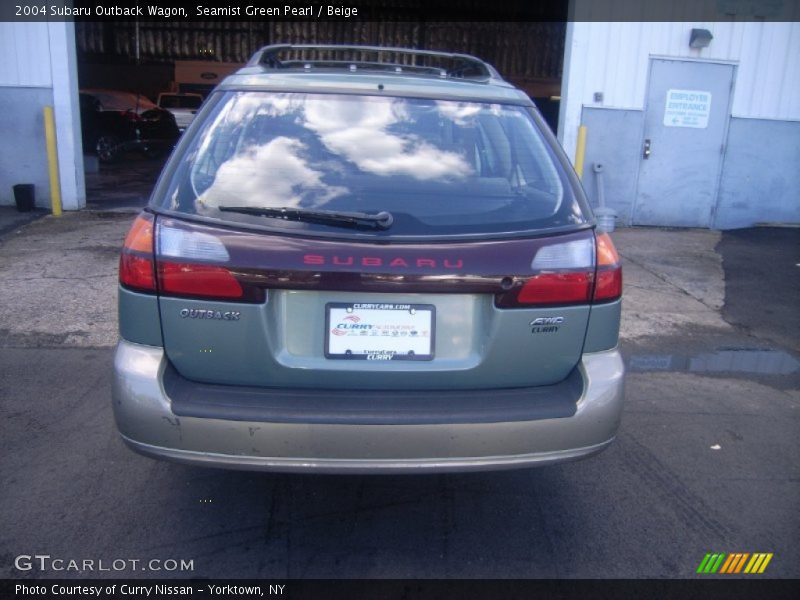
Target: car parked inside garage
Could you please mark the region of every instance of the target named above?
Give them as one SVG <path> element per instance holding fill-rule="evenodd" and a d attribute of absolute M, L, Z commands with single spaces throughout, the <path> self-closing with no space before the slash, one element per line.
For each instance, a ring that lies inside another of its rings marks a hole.
<path fill-rule="evenodd" d="M 523 467 L 576 459 L 597 453 L 612 443 L 620 420 L 625 369 L 617 347 L 622 289 L 621 264 L 608 234 L 599 233 L 577 176 L 529 96 L 502 80 L 493 67 L 471 56 L 401 49 L 317 46 L 270 46 L 259 51 L 248 65 L 216 88 L 166 166 L 149 205 L 130 229 L 120 260 L 120 341 L 115 355 L 113 403 L 118 428 L 127 444 L 145 455 L 203 465 L 250 469 L 345 472 L 440 471 Z"/>
<path fill-rule="evenodd" d="M 158 157 L 171 150 L 180 134 L 174 116 L 168 111 L 160 108 L 146 97 L 140 94 L 115 90 L 93 89 L 83 89 L 79 92 L 82 139 L 84 151 L 96 154 L 100 163 L 112 163 L 118 161 L 127 151 L 138 151 L 149 157 Z"/>
<path fill-rule="evenodd" d="M 184 131 L 191 123 L 194 117 L 202 103 L 203 98 L 200 94 L 188 93 L 160 93 L 157 102 L 158 107 L 169 111 L 173 116 L 180 131 Z"/>

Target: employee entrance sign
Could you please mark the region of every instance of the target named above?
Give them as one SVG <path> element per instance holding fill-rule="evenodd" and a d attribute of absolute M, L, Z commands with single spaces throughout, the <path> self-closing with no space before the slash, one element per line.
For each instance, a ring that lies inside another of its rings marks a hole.
<path fill-rule="evenodd" d="M 705 91 L 668 89 L 666 96 L 666 102 L 663 122 L 664 126 L 675 127 L 707 128 L 711 103 L 711 93 Z"/>

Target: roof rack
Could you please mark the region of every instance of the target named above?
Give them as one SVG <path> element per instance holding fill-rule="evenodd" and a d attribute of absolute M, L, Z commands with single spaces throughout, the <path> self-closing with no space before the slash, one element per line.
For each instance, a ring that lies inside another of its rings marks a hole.
<path fill-rule="evenodd" d="M 400 74 L 417 74 L 468 80 L 478 82 L 503 81 L 497 71 L 489 64 L 476 57 L 464 54 L 391 47 L 348 45 L 280 44 L 263 47 L 254 54 L 247 65 L 273 69 L 288 69 L 310 71 L 315 69 L 346 70 L 350 72 L 367 71 L 377 71 Z M 282 60 L 278 59 L 279 54 L 288 55 Z"/>

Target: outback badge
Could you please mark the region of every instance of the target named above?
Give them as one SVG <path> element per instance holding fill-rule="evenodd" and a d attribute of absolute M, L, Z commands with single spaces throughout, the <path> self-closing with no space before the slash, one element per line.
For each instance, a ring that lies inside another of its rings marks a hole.
<path fill-rule="evenodd" d="M 216 310 L 194 309 L 184 308 L 180 310 L 180 315 L 182 318 L 205 319 L 211 319 L 231 321 L 236 321 L 240 320 L 241 313 L 238 311 L 222 311 Z"/>

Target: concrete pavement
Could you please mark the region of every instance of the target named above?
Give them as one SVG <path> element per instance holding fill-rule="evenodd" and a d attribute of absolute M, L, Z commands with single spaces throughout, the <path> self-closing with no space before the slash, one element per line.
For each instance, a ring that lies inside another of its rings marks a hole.
<path fill-rule="evenodd" d="M 2 311 L 0 317 L 0 345 L 19 347 L 109 347 L 115 344 L 117 336 L 116 301 L 117 263 L 121 246 L 133 216 L 127 213 L 71 212 L 57 218 L 50 215 L 28 225 L 23 234 L 7 235 L 0 239 L 0 271 L 4 284 L 0 289 L 0 305 L 14 309 Z"/>

